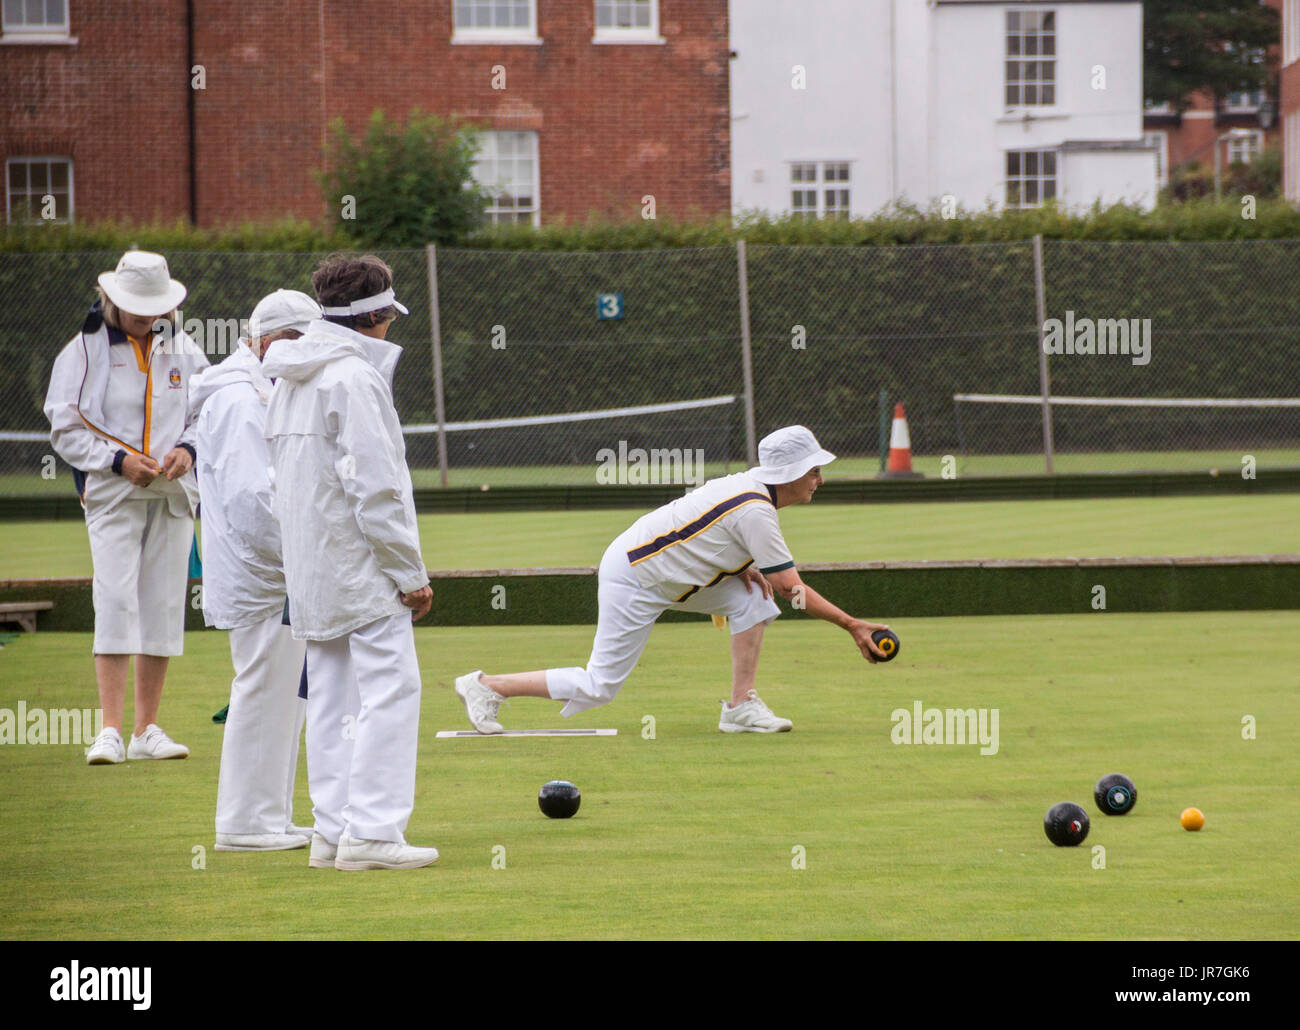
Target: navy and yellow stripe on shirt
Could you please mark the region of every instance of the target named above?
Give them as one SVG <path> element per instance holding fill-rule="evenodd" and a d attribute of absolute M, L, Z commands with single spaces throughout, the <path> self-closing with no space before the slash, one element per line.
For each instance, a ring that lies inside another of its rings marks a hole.
<path fill-rule="evenodd" d="M 690 539 L 703 532 L 725 515 L 744 505 L 758 501 L 772 503 L 771 497 L 757 492 L 747 491 L 722 501 L 697 518 L 686 524 L 656 538 L 627 552 L 630 563 L 635 565 L 661 552 L 667 548 Z"/>
<path fill-rule="evenodd" d="M 675 603 L 681 603 L 702 589 L 714 586 L 729 576 L 737 575 L 743 572 L 753 564 L 755 560 L 751 558 L 735 570 L 721 571 L 708 583 L 702 587 L 698 585 L 692 587 L 675 600 Z"/>

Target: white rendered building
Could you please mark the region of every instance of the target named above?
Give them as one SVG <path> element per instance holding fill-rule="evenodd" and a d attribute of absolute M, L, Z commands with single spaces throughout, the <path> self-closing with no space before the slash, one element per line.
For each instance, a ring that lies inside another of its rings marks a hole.
<path fill-rule="evenodd" d="M 736 0 L 731 5 L 732 208 L 737 215 L 748 210 L 839 217 L 866 216 L 895 201 L 973 209 L 1035 205 L 1049 198 L 1071 208 L 1125 201 L 1151 207 L 1156 197 L 1156 153 L 1143 139 L 1142 10 L 1140 0 L 1062 0 L 1053 4 L 974 0 Z"/>

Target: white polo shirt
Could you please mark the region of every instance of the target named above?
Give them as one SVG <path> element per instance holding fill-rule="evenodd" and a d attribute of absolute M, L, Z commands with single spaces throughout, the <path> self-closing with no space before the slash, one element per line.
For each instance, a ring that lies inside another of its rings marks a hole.
<path fill-rule="evenodd" d="M 783 570 L 795 564 L 782 535 L 771 488 L 744 472 L 716 479 L 642 517 L 619 538 L 619 546 L 625 548 L 639 586 L 656 591 L 672 600 L 680 602 L 700 590 L 755 565 L 763 574 Z"/>

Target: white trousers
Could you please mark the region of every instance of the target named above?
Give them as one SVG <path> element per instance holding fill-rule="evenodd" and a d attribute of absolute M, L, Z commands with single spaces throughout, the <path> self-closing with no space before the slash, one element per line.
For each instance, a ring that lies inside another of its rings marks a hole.
<path fill-rule="evenodd" d="M 332 640 L 307 642 L 309 704 L 307 724 L 308 775 L 317 832 L 332 844 L 344 833 L 356 839 L 401 842 L 414 805 L 421 685 L 410 612 L 385 617 Z"/>
<path fill-rule="evenodd" d="M 781 612 L 775 602 L 733 575 L 712 586 L 700 589 L 684 601 L 674 602 L 637 584 L 621 537 L 606 550 L 599 569 L 598 624 L 592 651 L 586 667 L 559 668 L 546 670 L 547 689 L 551 697 L 568 701 L 561 712 L 566 717 L 611 701 L 631 674 L 645 648 L 655 621 L 668 609 L 727 616 L 733 636 L 761 623 L 770 624 Z"/>
<path fill-rule="evenodd" d="M 87 523 L 93 566 L 93 601 L 95 617 L 94 654 L 140 654 L 167 657 L 183 654 L 188 564 L 193 537 L 193 518 L 172 516 L 165 499 L 125 501 L 108 513 Z"/>
<path fill-rule="evenodd" d="M 262 621 L 228 632 L 234 675 L 222 748 L 217 799 L 216 832 L 220 834 L 283 834 L 292 821 L 293 793 L 300 739 L 308 705 L 298 697 L 306 644 L 293 639 L 290 627 L 283 625 L 279 612 Z"/>

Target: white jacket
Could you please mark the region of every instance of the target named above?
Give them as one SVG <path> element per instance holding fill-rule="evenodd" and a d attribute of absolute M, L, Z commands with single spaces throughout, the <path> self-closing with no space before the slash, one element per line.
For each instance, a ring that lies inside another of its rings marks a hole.
<path fill-rule="evenodd" d="M 166 498 L 172 515 L 193 517 L 199 494 L 193 470 L 174 482 L 160 475 L 147 487 L 139 487 L 111 469 L 118 450 L 151 456 L 161 465 L 166 454 L 180 443 L 194 445 L 194 432 L 188 417 L 188 390 L 190 378 L 210 364 L 195 342 L 181 331 L 169 342 L 156 338 L 147 359 L 147 371 L 141 379 L 134 347 L 123 332 L 105 326 L 96 306 L 79 334 L 65 345 L 54 364 L 43 410 L 51 425 L 51 443 L 58 455 L 87 478 L 82 496 L 88 523 L 106 515 L 125 500 Z M 125 410 L 120 399 L 132 398 L 131 411 Z"/>
<path fill-rule="evenodd" d="M 331 640 L 383 617 L 407 611 L 398 594 L 416 591 L 429 583 L 421 555 L 411 482 L 401 428 L 391 395 L 391 379 L 401 348 L 325 321 L 314 323 L 303 338 L 274 342 L 262 365 L 265 375 L 277 380 L 267 411 L 266 430 L 273 465 L 274 511 L 280 524 L 293 635 L 308 640 Z"/>
<path fill-rule="evenodd" d="M 270 456 L 264 432 L 266 409 L 273 385 L 247 343 L 241 339 L 236 350 L 227 359 L 196 376 L 190 383 L 191 420 L 197 431 L 198 475 L 203 521 L 203 608 L 205 624 L 231 630 L 259 623 L 282 610 L 286 595 L 279 527 L 271 508 Z"/>

